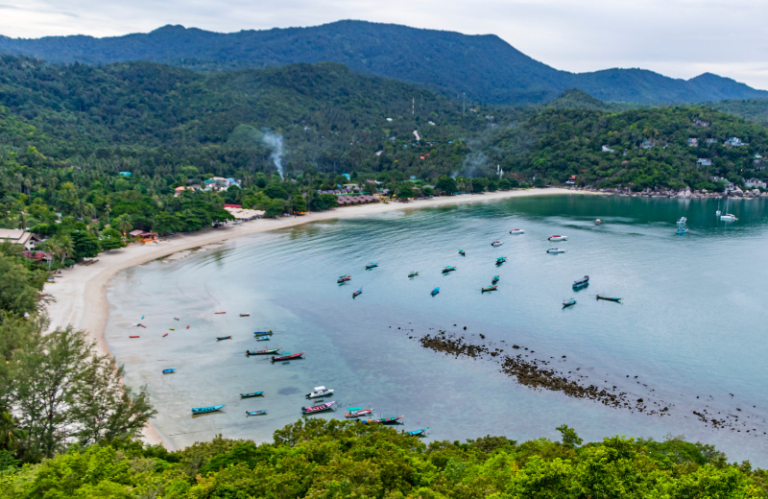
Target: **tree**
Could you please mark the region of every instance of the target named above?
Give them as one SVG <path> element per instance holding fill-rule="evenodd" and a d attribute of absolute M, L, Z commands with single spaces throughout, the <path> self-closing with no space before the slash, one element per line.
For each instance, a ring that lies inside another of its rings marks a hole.
<path fill-rule="evenodd" d="M 560 432 L 562 436 L 562 441 L 563 445 L 570 448 L 574 448 L 582 444 L 583 440 L 579 437 L 574 429 L 569 427 L 566 425 L 561 425 L 555 429 Z"/>
<path fill-rule="evenodd" d="M 40 293 L 44 279 L 42 275 L 36 274 L 25 267 L 18 258 L 0 254 L 0 309 L 20 315 L 37 311 L 40 305 Z"/>
<path fill-rule="evenodd" d="M 92 233 L 82 230 L 78 230 L 71 234 L 73 249 L 74 249 L 73 256 L 76 260 L 81 260 L 85 258 L 92 258 L 98 255 L 101 249 L 99 241 Z"/>
<path fill-rule="evenodd" d="M 118 230 L 111 228 L 107 228 L 101 232 L 100 245 L 103 250 L 110 250 L 125 247 L 125 243 L 122 235 Z"/>
<path fill-rule="evenodd" d="M 7 412 L 0 412 L 0 450 L 14 450 L 18 449 L 20 442 L 26 438 L 27 433 L 19 427 L 19 421 Z"/>
<path fill-rule="evenodd" d="M 272 199 L 267 206 L 265 216 L 269 218 L 273 218 L 278 217 L 284 213 L 285 207 L 285 202 L 279 199 Z"/>
<path fill-rule="evenodd" d="M 129 216 L 125 213 L 114 219 L 113 223 L 118 230 L 124 235 L 132 230 L 133 226 Z"/>
<path fill-rule="evenodd" d="M 472 179 L 472 192 L 477 193 L 483 193 L 485 190 L 486 186 L 486 182 L 484 178 L 474 178 L 476 179 Z"/>
<path fill-rule="evenodd" d="M 397 192 L 397 198 L 402 201 L 406 201 L 410 198 L 414 198 L 414 192 L 412 188 L 408 185 L 402 185 Z"/>
<path fill-rule="evenodd" d="M 303 213 L 307 211 L 307 203 L 304 197 L 300 195 L 295 195 L 293 202 L 293 207 L 294 211 Z"/>
<path fill-rule="evenodd" d="M 164 211 L 163 211 L 155 215 L 152 227 L 155 232 L 164 235 L 173 232 L 183 230 L 184 226 L 177 216 Z"/>
<path fill-rule="evenodd" d="M 435 189 L 440 192 L 444 195 L 451 195 L 458 191 L 458 187 L 455 180 L 453 178 L 444 176 L 438 179 L 435 185 Z"/>
<path fill-rule="evenodd" d="M 285 200 L 288 196 L 287 192 L 281 185 L 277 184 L 271 184 L 265 188 L 263 192 L 270 198 L 274 199 L 278 199 Z"/>

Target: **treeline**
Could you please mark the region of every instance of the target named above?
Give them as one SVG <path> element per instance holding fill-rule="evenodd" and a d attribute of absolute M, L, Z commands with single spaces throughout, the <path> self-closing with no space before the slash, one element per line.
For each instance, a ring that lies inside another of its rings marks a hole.
<path fill-rule="evenodd" d="M 35 497 L 194 498 L 244 498 L 253 497 L 306 498 L 358 497 L 379 498 L 555 498 L 755 498 L 768 496 L 767 473 L 748 464 L 728 464 L 724 455 L 709 446 L 671 439 L 662 442 L 618 436 L 585 445 L 574 430 L 564 425 L 558 428 L 562 435 L 560 443 L 542 439 L 519 443 L 504 437 L 485 437 L 463 442 L 434 441 L 428 445 L 395 429 L 334 420 L 308 419 L 275 431 L 274 442 L 261 444 L 219 438 L 172 453 L 159 446 L 143 447 L 137 442 L 120 439 L 89 447 L 71 448 L 69 452 L 37 465 L 8 469 L 0 475 L 0 494 L 7 499 Z"/>

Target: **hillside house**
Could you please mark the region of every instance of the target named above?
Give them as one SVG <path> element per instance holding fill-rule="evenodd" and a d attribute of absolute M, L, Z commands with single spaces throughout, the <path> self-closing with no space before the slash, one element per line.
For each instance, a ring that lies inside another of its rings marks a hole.
<path fill-rule="evenodd" d="M 706 144 L 709 145 L 710 145 L 718 143 L 718 140 L 716 139 L 708 138 L 710 139 L 706 139 Z"/>
<path fill-rule="evenodd" d="M 759 188 L 766 189 L 766 182 L 755 178 L 751 178 L 751 179 L 745 181 L 744 185 L 748 188 Z"/>
<path fill-rule="evenodd" d="M 603 145 L 602 148 L 602 152 L 607 152 L 612 153 L 616 152 L 614 150 L 609 148 L 607 145 Z"/>
<path fill-rule="evenodd" d="M 654 141 L 649 140 L 645 140 L 641 143 L 641 147 L 646 150 L 656 146 L 658 144 Z"/>
<path fill-rule="evenodd" d="M 709 127 L 711 123 L 703 121 L 699 119 L 697 119 L 692 122 L 693 126 L 698 127 Z"/>
<path fill-rule="evenodd" d="M 571 175 L 567 181 L 566 180 L 566 184 L 571 185 L 575 185 L 576 183 L 576 179 L 577 179 L 576 175 Z"/>
<path fill-rule="evenodd" d="M 698 158 L 697 161 L 697 167 L 706 166 L 712 166 L 712 160 L 707 158 Z"/>
<path fill-rule="evenodd" d="M 728 139 L 727 139 L 724 144 L 727 147 L 741 147 L 748 146 L 748 144 L 747 143 L 743 143 L 741 139 L 737 137 L 733 137 Z"/>
<path fill-rule="evenodd" d="M 687 142 L 689 147 L 698 147 L 699 143 L 697 138 L 689 138 Z"/>
<path fill-rule="evenodd" d="M 0 229 L 0 241 L 6 241 L 23 246 L 25 250 L 29 251 L 34 249 L 36 245 L 42 241 L 36 235 L 21 229 Z"/>

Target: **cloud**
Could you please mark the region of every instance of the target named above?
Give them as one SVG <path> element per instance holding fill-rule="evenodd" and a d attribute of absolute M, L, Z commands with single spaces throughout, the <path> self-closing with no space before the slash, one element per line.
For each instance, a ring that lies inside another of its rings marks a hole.
<path fill-rule="evenodd" d="M 456 31 L 468 34 L 496 34 L 529 56 L 559 69 L 580 72 L 617 67 L 641 67 L 679 78 L 690 78 L 708 70 L 760 88 L 768 88 L 768 73 L 762 66 L 768 47 L 768 37 L 764 37 L 763 20 L 768 16 L 768 2 L 760 0 L 580 0 L 474 0 L 471 4 L 463 0 L 405 0 L 373 1 L 351 0 L 285 0 L 278 2 L 243 0 L 169 0 L 163 1 L 135 0 L 128 2 L 113 0 L 3 0 L 0 33 L 8 36 L 29 38 L 52 35 L 90 34 L 96 36 L 112 36 L 135 32 L 146 32 L 166 24 L 177 24 L 220 32 L 279 27 L 310 26 L 345 19 L 353 19 L 402 24 L 415 27 Z"/>

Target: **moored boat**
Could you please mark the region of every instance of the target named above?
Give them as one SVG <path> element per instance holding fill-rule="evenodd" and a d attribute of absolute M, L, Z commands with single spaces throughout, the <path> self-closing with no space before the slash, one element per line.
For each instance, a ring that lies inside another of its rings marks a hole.
<path fill-rule="evenodd" d="M 129 337 L 129 338 L 134 339 L 140 338 L 140 336 L 136 335 L 132 335 L 130 336 Z"/>
<path fill-rule="evenodd" d="M 508 261 L 506 256 L 501 256 L 503 257 L 498 257 L 495 263 L 498 265 L 500 265 Z"/>
<path fill-rule="evenodd" d="M 495 247 L 503 245 L 503 242 L 497 240 L 492 243 L 490 244 Z"/>
<path fill-rule="evenodd" d="M 191 410 L 193 415 L 196 414 L 202 414 L 220 411 L 221 409 L 225 407 L 226 404 L 220 404 L 222 405 L 207 406 L 209 407 L 193 408 Z"/>
<path fill-rule="evenodd" d="M 361 288 L 354 292 L 353 293 L 353 298 L 354 298 L 362 293 L 362 286 Z"/>
<path fill-rule="evenodd" d="M 284 353 L 280 355 L 272 357 L 272 362 L 284 361 L 288 361 L 302 358 L 302 357 L 305 352 L 302 352 L 294 354 L 288 353 Z"/>
<path fill-rule="evenodd" d="M 456 271 L 456 266 L 446 266 L 442 271 L 442 273 L 448 273 L 454 271 Z"/>
<path fill-rule="evenodd" d="M 279 347 L 277 348 L 270 349 L 264 350 L 251 352 L 250 350 L 247 350 L 246 353 L 247 356 L 258 355 L 264 355 L 275 354 L 279 352 L 280 348 Z"/>
<path fill-rule="evenodd" d="M 573 282 L 572 287 L 575 288 L 579 288 L 585 286 L 589 283 L 589 276 L 585 276 L 581 279 L 577 280 Z"/>
<path fill-rule="evenodd" d="M 306 406 L 302 407 L 303 414 L 313 414 L 323 412 L 330 410 L 335 410 L 335 405 L 336 405 L 335 401 L 332 401 L 313 406 Z"/>
<path fill-rule="evenodd" d="M 567 251 L 565 249 L 561 249 L 556 247 L 552 247 L 547 250 L 547 253 L 553 254 L 557 254 L 564 253 Z"/>
<path fill-rule="evenodd" d="M 175 373 L 176 369 L 174 368 L 167 368 L 169 369 L 164 369 L 162 370 L 162 374 L 168 374 Z"/>
<path fill-rule="evenodd" d="M 231 336 L 220 336 L 222 337 L 217 337 L 217 341 L 229 340 L 233 337 Z"/>
<path fill-rule="evenodd" d="M 460 248 L 459 253 L 461 256 L 465 256 L 465 252 L 462 248 L 461 250 Z"/>
<path fill-rule="evenodd" d="M 425 436 L 427 431 L 429 428 L 429 427 L 418 430 L 408 432 L 408 435 L 413 436 Z"/>
<path fill-rule="evenodd" d="M 408 277 L 411 278 L 419 275 L 419 272 L 417 271 L 413 271 L 409 273 Z"/>
<path fill-rule="evenodd" d="M 500 279 L 498 275 L 495 275 L 492 280 L 492 284 L 494 284 L 498 282 L 499 280 Z"/>
<path fill-rule="evenodd" d="M 602 224 L 601 219 L 596 219 L 595 221 L 595 225 L 598 226 Z"/>
<path fill-rule="evenodd" d="M 524 230 L 522 229 L 515 228 L 511 230 L 510 229 L 509 233 L 515 235 L 519 235 L 524 234 Z"/>
<path fill-rule="evenodd" d="M 254 335 L 261 336 L 269 336 L 274 334 L 272 330 L 267 330 L 269 331 L 257 331 L 253 333 Z"/>
<path fill-rule="evenodd" d="M 375 268 L 379 266 L 378 263 L 379 262 L 374 262 L 367 264 L 365 268 L 367 269 L 366 270 Z"/>
<path fill-rule="evenodd" d="M 596 299 L 601 300 L 617 302 L 620 302 L 622 298 L 613 297 L 603 296 L 598 294 L 596 297 Z"/>
<path fill-rule="evenodd" d="M 569 238 L 567 236 L 561 235 L 552 235 L 548 237 L 548 240 L 552 242 L 557 241 L 565 241 Z"/>
<path fill-rule="evenodd" d="M 258 341 L 269 341 L 271 338 L 271 336 L 257 336 L 256 339 Z"/>
<path fill-rule="evenodd" d="M 239 316 L 242 317 L 249 317 L 250 315 L 250 313 L 240 313 Z"/>
<path fill-rule="evenodd" d="M 489 287 L 485 287 L 481 289 L 482 294 L 483 293 L 497 290 L 498 285 L 496 285 Z"/>
<path fill-rule="evenodd" d="M 350 275 L 343 275 L 338 278 L 337 283 L 343 283 L 352 279 Z"/>
<path fill-rule="evenodd" d="M 258 392 L 240 393 L 240 397 L 241 399 L 252 398 L 262 396 L 263 392 L 264 391 L 256 391 Z"/>
<path fill-rule="evenodd" d="M 246 411 L 247 418 L 249 416 L 257 416 L 266 415 L 268 411 L 264 410 L 257 410 L 255 411 Z"/>
<path fill-rule="evenodd" d="M 372 414 L 372 408 L 367 409 L 360 407 L 355 407 L 351 408 L 347 408 L 347 413 L 345 414 L 345 418 L 356 418 L 364 416 L 368 416 Z"/>
<path fill-rule="evenodd" d="M 576 300 L 572 298 L 572 299 L 563 301 L 563 308 L 566 308 L 572 306 L 576 304 Z"/>
<path fill-rule="evenodd" d="M 319 387 L 314 387 L 313 391 L 305 395 L 308 398 L 316 398 L 329 396 L 333 394 L 334 390 L 332 389 L 328 389 L 323 386 L 317 386 Z"/>
<path fill-rule="evenodd" d="M 732 214 L 725 214 L 720 216 L 720 220 L 723 221 L 736 221 L 739 219 Z"/>
<path fill-rule="evenodd" d="M 222 311 L 218 312 L 215 312 L 215 315 L 219 315 L 226 314 L 226 311 Z"/>
<path fill-rule="evenodd" d="M 439 293 L 440 292 L 440 288 L 438 286 L 431 291 L 431 296 L 433 296 L 433 297 Z"/>
<path fill-rule="evenodd" d="M 376 423 L 388 425 L 389 424 L 400 424 L 399 421 L 405 418 L 403 416 L 393 416 L 389 417 L 374 419 L 370 419 L 361 421 L 362 423 L 367 424 L 376 424 Z"/>

